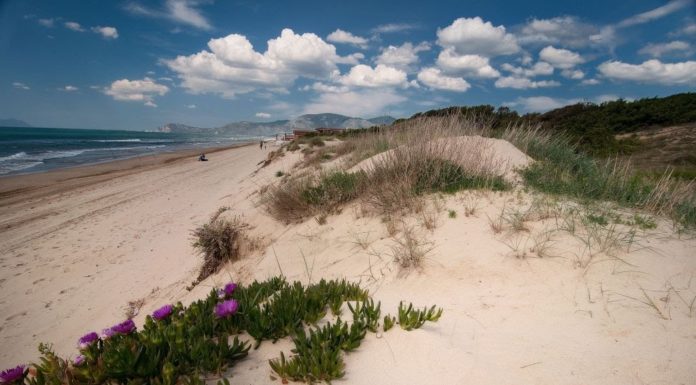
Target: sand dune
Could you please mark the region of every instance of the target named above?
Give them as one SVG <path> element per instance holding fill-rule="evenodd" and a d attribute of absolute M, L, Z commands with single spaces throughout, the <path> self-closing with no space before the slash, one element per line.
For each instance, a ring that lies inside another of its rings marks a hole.
<path fill-rule="evenodd" d="M 145 299 L 135 322 L 141 324 L 145 315 L 164 303 L 179 300 L 187 302 L 204 296 L 210 289 L 231 279 L 245 283 L 283 273 L 290 280 L 312 281 L 340 277 L 361 282 L 382 304 L 383 311 L 395 313 L 400 299 L 419 305 L 437 304 L 446 310 L 440 321 L 410 333 L 397 328 L 383 334 L 369 335 L 359 350 L 346 356 L 346 384 L 637 384 L 646 383 L 689 384 L 696 378 L 696 324 L 695 239 L 675 234 L 668 221 L 658 221 L 656 229 L 638 231 L 632 241 L 603 252 L 582 242 L 585 230 L 579 226 L 575 235 L 556 230 L 558 217 L 529 214 L 524 230 L 493 232 L 490 223 L 504 210 L 529 211 L 543 197 L 520 191 L 504 193 L 463 193 L 429 200 L 425 210 L 397 222 L 395 236 L 381 219 L 365 213 L 358 203 L 349 206 L 322 226 L 313 219 L 294 225 L 284 225 L 269 217 L 259 204 L 258 189 L 279 179 L 273 175 L 279 170 L 292 173 L 301 153 L 290 153 L 265 168 L 256 169 L 266 154 L 254 146 L 219 152 L 206 164 L 187 159 L 29 200 L 2 206 L 2 313 L 6 315 L 0 335 L 3 345 L 16 348 L 0 352 L 0 359 L 6 366 L 35 358 L 35 347 L 41 340 L 54 342 L 59 353 L 75 355 L 74 340 L 88 330 L 98 330 L 122 320 L 127 301 Z M 232 207 L 228 215 L 240 216 L 253 227 L 252 235 L 261 237 L 266 248 L 230 265 L 189 292 L 184 289 L 196 276 L 200 260 L 194 257 L 188 233 L 222 205 Z M 236 383 L 272 383 L 267 360 L 290 348 L 288 340 L 273 344 L 266 342 L 230 371 Z M 402 270 L 393 260 L 404 231 L 411 231 L 428 251 L 422 269 Z M 458 214 L 450 219 L 448 209 Z"/>

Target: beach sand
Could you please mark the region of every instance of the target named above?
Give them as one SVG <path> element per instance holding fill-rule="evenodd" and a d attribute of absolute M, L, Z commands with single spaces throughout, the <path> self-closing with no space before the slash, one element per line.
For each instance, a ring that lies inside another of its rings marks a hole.
<path fill-rule="evenodd" d="M 441 320 L 409 333 L 397 327 L 386 333 L 369 334 L 358 350 L 346 355 L 346 384 L 693 384 L 696 372 L 696 308 L 692 301 L 696 296 L 696 239 L 676 234 L 667 220 L 659 220 L 657 228 L 636 232 L 634 241 L 609 255 L 586 249 L 582 242 L 583 228 L 574 235 L 551 231 L 554 218 L 530 218 L 524 231 L 494 233 L 489 218 L 496 218 L 503 207 L 524 209 L 540 196 L 518 191 L 511 193 L 462 193 L 429 200 L 425 210 L 396 224 L 400 232 L 393 236 L 381 218 L 365 213 L 357 203 L 348 206 L 322 226 L 312 218 L 300 224 L 284 224 L 270 218 L 259 203 L 259 189 L 276 181 L 275 172 L 294 173 L 301 153 L 288 154 L 260 170 L 258 164 L 268 153 L 252 146 L 211 153 L 206 164 L 187 157 L 155 166 L 117 172 L 88 184 L 78 177 L 38 189 L 23 190 L 29 195 L 7 194 L 0 199 L 2 275 L 0 304 L 3 316 L 0 338 L 3 348 L 0 357 L 4 367 L 36 359 L 36 346 L 40 341 L 53 342 L 59 354 L 75 356 L 75 340 L 86 332 L 101 329 L 123 320 L 128 301 L 144 300 L 135 322 L 141 326 L 145 315 L 165 303 L 181 300 L 185 303 L 204 297 L 211 288 L 232 280 L 244 283 L 283 274 L 290 280 L 314 282 L 322 278 L 344 278 L 361 283 L 382 305 L 382 312 L 394 314 L 401 299 L 420 307 L 435 304 L 445 309 Z M 225 215 L 238 216 L 252 226 L 251 235 L 259 237 L 264 248 L 235 262 L 189 291 L 184 288 L 195 279 L 200 262 L 191 245 L 190 231 L 204 222 L 221 206 L 232 207 Z M 287 339 L 274 344 L 267 342 L 228 372 L 237 384 L 274 383 L 267 360 L 292 347 Z M 404 229 L 411 229 L 429 250 L 423 268 L 405 272 L 393 260 Z M 537 249 L 545 233 L 551 234 L 543 256 Z M 476 209 L 473 215 L 464 215 L 474 201 Z M 448 209 L 457 212 L 455 219 L 448 216 Z"/>

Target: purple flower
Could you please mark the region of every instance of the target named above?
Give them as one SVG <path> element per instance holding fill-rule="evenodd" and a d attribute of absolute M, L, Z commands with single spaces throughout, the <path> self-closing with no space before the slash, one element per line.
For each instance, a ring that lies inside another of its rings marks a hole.
<path fill-rule="evenodd" d="M 76 356 L 73 361 L 73 365 L 77 367 L 81 366 L 85 362 L 86 358 L 85 356 L 80 354 L 81 355 Z"/>
<path fill-rule="evenodd" d="M 107 328 L 102 330 L 102 338 L 104 339 L 108 339 L 114 335 L 115 333 L 112 328 Z"/>
<path fill-rule="evenodd" d="M 118 324 L 111 327 L 112 332 L 115 334 L 122 334 L 126 335 L 131 333 L 135 331 L 136 327 L 134 323 L 131 319 L 127 319 L 129 320 L 123 321 L 124 322 Z"/>
<path fill-rule="evenodd" d="M 152 315 L 155 319 L 159 321 L 163 320 L 167 318 L 172 314 L 173 310 L 173 305 L 169 304 L 165 305 L 158 309 L 154 311 Z"/>
<path fill-rule="evenodd" d="M 78 345 L 79 349 L 84 349 L 86 348 L 99 339 L 99 335 L 95 332 L 91 332 L 81 337 L 78 341 Z"/>
<path fill-rule="evenodd" d="M 0 373 L 0 383 L 5 384 L 16 382 L 23 379 L 25 374 L 25 367 L 26 366 L 22 365 L 17 366 L 17 367 L 5 370 Z"/>
<path fill-rule="evenodd" d="M 238 301 L 231 299 L 233 300 L 228 300 L 220 303 L 215 306 L 214 312 L 216 317 L 220 318 L 224 318 L 235 313 L 238 308 Z"/>
<path fill-rule="evenodd" d="M 237 284 L 233 282 L 229 282 L 231 283 L 226 284 L 223 289 L 219 290 L 218 293 L 219 298 L 226 298 L 231 296 L 237 287 Z"/>

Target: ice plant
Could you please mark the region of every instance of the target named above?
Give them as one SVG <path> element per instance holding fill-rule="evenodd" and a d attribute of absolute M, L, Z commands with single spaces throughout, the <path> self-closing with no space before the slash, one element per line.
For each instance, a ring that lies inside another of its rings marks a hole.
<path fill-rule="evenodd" d="M 84 355 L 80 354 L 75 357 L 73 361 L 73 365 L 77 367 L 81 366 L 85 362 L 86 358 Z"/>
<path fill-rule="evenodd" d="M 165 305 L 158 309 L 154 311 L 152 315 L 156 320 L 161 321 L 167 318 L 172 314 L 173 310 L 173 305 L 169 304 Z"/>
<path fill-rule="evenodd" d="M 91 345 L 100 338 L 96 332 L 90 332 L 81 337 L 78 341 L 78 345 L 79 349 L 84 349 Z"/>
<path fill-rule="evenodd" d="M 112 326 L 111 330 L 116 334 L 122 334 L 126 335 L 131 333 L 135 331 L 136 327 L 134 323 L 131 319 L 129 319 L 125 321 L 116 325 Z"/>
<path fill-rule="evenodd" d="M 113 336 L 116 333 L 111 329 L 113 328 L 107 328 L 102 330 L 102 337 L 103 339 L 107 339 Z"/>
<path fill-rule="evenodd" d="M 225 318 L 237 312 L 238 306 L 238 302 L 232 299 L 232 300 L 223 301 L 215 306 L 214 312 L 216 317 L 221 318 Z"/>
<path fill-rule="evenodd" d="M 224 288 L 218 291 L 219 298 L 227 298 L 231 296 L 237 287 L 237 284 L 233 282 L 228 282 L 224 287 Z"/>
<path fill-rule="evenodd" d="M 0 383 L 4 384 L 17 383 L 21 383 L 25 375 L 25 365 L 21 365 L 17 366 L 17 367 L 5 370 L 0 373 Z"/>

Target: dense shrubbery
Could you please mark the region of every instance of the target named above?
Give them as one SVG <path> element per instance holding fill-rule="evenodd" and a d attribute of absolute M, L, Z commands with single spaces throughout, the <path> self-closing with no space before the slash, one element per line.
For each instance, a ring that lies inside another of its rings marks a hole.
<path fill-rule="evenodd" d="M 638 148 L 638 142 L 629 138 L 620 141 L 615 138 L 616 134 L 633 132 L 641 129 L 696 122 L 696 93 L 684 93 L 661 98 L 648 98 L 632 101 L 620 100 L 605 102 L 600 104 L 588 103 L 580 103 L 555 109 L 542 114 L 534 113 L 522 115 L 505 107 L 498 108 L 488 105 L 465 107 L 452 107 L 415 114 L 410 119 L 424 117 L 462 116 L 466 119 L 475 119 L 482 122 L 495 132 L 504 130 L 512 124 L 540 124 L 546 129 L 568 135 L 579 145 L 579 149 L 595 155 L 605 155 L 621 153 L 630 153 Z"/>
<path fill-rule="evenodd" d="M 358 347 L 368 331 L 376 333 L 380 318 L 380 304 L 375 305 L 367 292 L 355 284 L 344 281 L 323 281 L 306 287 L 298 282 L 291 284 L 278 277 L 262 282 L 255 282 L 245 287 L 230 283 L 220 290 L 214 290 L 205 298 L 185 307 L 180 303 L 164 306 L 149 316 L 140 331 L 130 319 L 103 331 L 101 336 L 94 332 L 86 334 L 78 342 L 79 355 L 71 362 L 56 356 L 48 345 L 40 345 L 41 360 L 27 369 L 21 366 L 1 372 L 1 382 L 32 385 L 65 384 L 144 384 L 171 385 L 175 384 L 204 385 L 202 376 L 213 375 L 222 377 L 227 369 L 248 355 L 251 346 L 248 341 L 243 341 L 237 336 L 245 331 L 256 340 L 255 347 L 265 340 L 275 341 L 291 335 L 295 346 L 292 357 L 286 359 L 284 354 L 269 362 L 272 369 L 281 379 L 311 382 L 330 381 L 344 376 L 342 353 L 351 351 Z M 426 321 L 437 322 L 443 310 L 414 311 L 411 305 L 406 309 L 399 305 L 399 318 L 402 328 L 409 330 L 420 327 Z M 348 304 L 352 317 L 352 323 L 343 322 L 340 317 L 322 327 L 310 327 L 325 317 L 329 308 L 336 317 L 340 314 L 342 304 L 352 300 L 356 305 Z M 385 315 L 384 331 L 392 327 L 394 318 Z M 217 383 L 229 384 L 226 379 Z"/>

